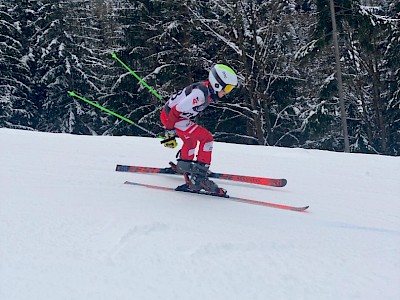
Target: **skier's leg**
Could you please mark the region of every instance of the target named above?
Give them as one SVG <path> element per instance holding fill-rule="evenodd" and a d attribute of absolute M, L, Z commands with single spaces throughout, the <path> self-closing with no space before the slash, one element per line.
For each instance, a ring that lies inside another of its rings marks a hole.
<path fill-rule="evenodd" d="M 199 142 L 199 146 L 197 156 L 197 161 L 205 164 L 210 165 L 212 156 L 213 142 L 213 138 L 210 132 L 206 129 L 196 124 L 193 125 L 196 125 L 192 127 L 185 131 L 185 135 L 191 139 Z"/>
<path fill-rule="evenodd" d="M 193 160 L 195 156 L 197 145 L 197 140 L 194 139 L 189 136 L 186 135 L 179 130 L 176 131 L 178 135 L 181 139 L 183 143 L 182 147 L 180 151 L 180 159 L 185 160 Z"/>
<path fill-rule="evenodd" d="M 177 163 L 180 164 L 188 171 L 184 171 L 185 180 L 189 188 L 195 190 L 199 190 L 203 189 L 213 193 L 217 193 L 226 194 L 225 190 L 218 187 L 213 181 L 209 180 L 207 175 L 210 165 L 212 153 L 213 142 L 213 138 L 210 132 L 206 129 L 194 123 L 194 126 L 187 129 L 184 133 L 185 137 L 199 142 L 199 146 L 197 156 L 197 161 L 189 164 L 185 160 Z"/>
<path fill-rule="evenodd" d="M 193 122 L 189 120 L 182 120 L 177 122 L 175 126 L 177 134 L 183 142 L 182 148 L 179 153 L 179 157 L 177 162 L 176 169 L 177 172 L 183 174 L 191 171 L 192 167 L 192 161 L 194 160 L 196 152 L 198 141 L 191 136 L 192 129 L 197 127 L 198 125 Z"/>

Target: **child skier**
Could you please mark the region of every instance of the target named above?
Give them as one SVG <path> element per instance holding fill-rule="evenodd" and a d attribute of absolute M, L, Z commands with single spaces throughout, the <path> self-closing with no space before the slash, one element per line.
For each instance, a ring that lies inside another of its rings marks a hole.
<path fill-rule="evenodd" d="M 197 191 L 204 190 L 211 193 L 226 194 L 225 190 L 219 187 L 212 181 L 208 179 L 207 174 L 210 166 L 213 146 L 213 138 L 210 132 L 192 121 L 195 116 L 206 108 L 211 102 L 215 102 L 230 92 L 238 83 L 237 76 L 231 68 L 222 64 L 217 64 L 212 67 L 209 73 L 208 81 L 195 83 L 185 88 L 172 96 L 166 103 L 161 113 L 160 118 L 162 123 L 165 127 L 165 139 L 164 146 L 170 148 L 174 148 L 178 145 L 175 139 L 176 135 L 183 141 L 183 145 L 180 151 L 180 156 L 176 166 L 178 172 L 184 174 L 187 188 Z M 195 160 L 195 153 L 198 145 L 197 160 Z"/>

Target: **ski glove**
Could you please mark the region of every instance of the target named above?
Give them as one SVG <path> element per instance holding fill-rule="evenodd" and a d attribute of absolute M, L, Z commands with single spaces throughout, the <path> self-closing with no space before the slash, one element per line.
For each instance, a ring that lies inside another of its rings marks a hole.
<path fill-rule="evenodd" d="M 176 139 L 175 139 L 177 135 L 176 136 L 176 132 L 173 128 L 172 130 L 165 130 L 165 136 L 162 142 L 164 145 L 164 147 L 170 148 L 172 149 L 177 147 L 177 143 Z"/>

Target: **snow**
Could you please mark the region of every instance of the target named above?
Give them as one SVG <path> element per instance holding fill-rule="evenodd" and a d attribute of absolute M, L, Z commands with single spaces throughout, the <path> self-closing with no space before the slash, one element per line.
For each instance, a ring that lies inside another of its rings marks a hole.
<path fill-rule="evenodd" d="M 400 184 L 400 161 L 398 157 L 336 153 L 324 151 L 215 143 L 212 171 L 247 175 L 288 178 L 288 185 L 283 188 L 263 187 L 217 180 L 233 196 L 296 206 L 311 205 L 308 214 L 240 203 L 199 195 L 155 190 L 122 184 L 127 180 L 173 187 L 182 183 L 180 176 L 134 174 L 113 171 L 117 163 L 161 167 L 175 158 L 176 151 L 162 147 L 157 138 L 88 136 L 21 131 L 2 128 L 0 132 L 1 153 L 0 238 L 0 299 L 83 299 L 294 299 L 400 299 Z"/>

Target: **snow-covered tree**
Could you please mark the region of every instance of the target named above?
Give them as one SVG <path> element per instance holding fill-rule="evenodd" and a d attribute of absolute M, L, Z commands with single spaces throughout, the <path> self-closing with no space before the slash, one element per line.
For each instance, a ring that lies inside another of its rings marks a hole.
<path fill-rule="evenodd" d="M 99 100 L 107 93 L 107 89 L 111 84 L 110 80 L 112 60 L 108 49 L 112 48 L 114 44 L 114 39 L 109 31 L 113 24 L 110 18 L 107 4 L 103 1 L 77 0 L 61 1 L 47 1 L 48 13 L 38 12 L 42 15 L 40 24 L 42 29 L 32 42 L 32 46 L 37 52 L 37 83 L 47 91 L 42 104 L 43 110 L 41 123 L 39 128 L 43 130 L 93 134 L 101 134 L 109 128 L 109 122 L 108 118 L 86 104 L 70 97 L 67 93 L 69 89 L 95 100 Z"/>
<path fill-rule="evenodd" d="M 342 150 L 343 144 L 335 74 L 331 22 L 328 1 L 316 0 L 226 0 L 222 1 L 204 0 L 30 0 L 24 1 L 0 0 L 0 88 L 0 126 L 82 134 L 114 134 L 149 135 L 146 131 L 120 120 L 68 95 L 67 91 L 71 90 L 107 108 L 132 120 L 153 133 L 161 133 L 163 129 L 159 120 L 159 113 L 169 96 L 190 83 L 207 79 L 209 69 L 216 63 L 224 63 L 236 70 L 239 76 L 239 87 L 209 110 L 204 111 L 197 121 L 211 130 L 218 141 Z M 400 89 L 399 34 L 399 3 L 374 0 L 335 0 L 344 84 L 344 95 L 352 151 L 399 155 Z M 111 56 L 113 52 L 161 95 L 163 99 L 158 99 Z"/>
<path fill-rule="evenodd" d="M 210 58 L 206 67 L 210 68 L 213 63 L 221 62 L 230 65 L 238 72 L 241 79 L 239 88 L 218 105 L 220 112 L 217 114 L 210 112 L 210 120 L 218 139 L 266 145 L 276 145 L 288 143 L 288 139 L 284 137 L 287 126 L 294 126 L 287 123 L 288 117 L 293 112 L 292 107 L 295 100 L 296 85 L 303 81 L 294 62 L 294 54 L 297 43 L 301 40 L 300 29 L 296 25 L 296 19 L 299 14 L 297 10 L 295 1 L 267 1 L 241 0 L 220 2 L 210 1 L 201 1 L 192 4 L 188 9 L 194 17 L 194 24 L 205 34 L 206 42 L 211 46 L 205 50 Z"/>
<path fill-rule="evenodd" d="M 395 155 L 400 155 L 400 74 L 400 3 L 393 1 L 387 8 L 387 15 L 389 18 L 390 24 L 389 28 L 390 30 L 387 36 L 384 52 L 384 66 L 387 71 L 384 78 L 386 93 L 383 94 L 387 98 L 386 119 L 388 146 L 388 153 Z"/>
<path fill-rule="evenodd" d="M 344 72 L 345 96 L 352 151 L 387 153 L 392 152 L 388 147 L 388 131 L 386 118 L 387 102 L 385 94 L 387 81 L 384 75 L 393 71 L 392 66 L 383 66 L 386 60 L 384 51 L 390 29 L 393 23 L 381 6 L 367 6 L 361 5 L 360 1 L 335 0 L 336 16 L 340 34 L 340 41 L 342 57 L 341 61 Z M 328 2 L 317 0 L 316 5 L 318 14 L 312 37 L 307 45 L 300 49 L 298 57 L 308 57 L 320 61 L 328 56 L 332 57 L 331 50 L 332 29 L 329 19 L 329 11 Z M 337 89 L 335 79 L 332 83 L 333 92 Z M 329 101 L 335 101 L 335 94 L 331 93 Z M 336 148 L 333 143 L 328 149 Z M 333 128 L 330 135 L 335 136 Z M 321 67 L 327 67 L 326 62 Z M 327 114 L 334 117 L 334 113 Z M 319 74 L 315 74 L 317 79 Z"/>
<path fill-rule="evenodd" d="M 29 66 L 29 62 L 32 58 L 32 53 L 27 42 L 27 38 L 30 33 L 26 26 L 33 21 L 29 3 L 24 2 L 18 5 L 13 1 L 2 0 L 0 3 L 0 66 L 0 126 L 4 126 L 13 128 L 32 129 L 36 126 L 38 117 L 37 110 L 37 106 L 32 97 L 32 84 L 31 71 Z"/>

